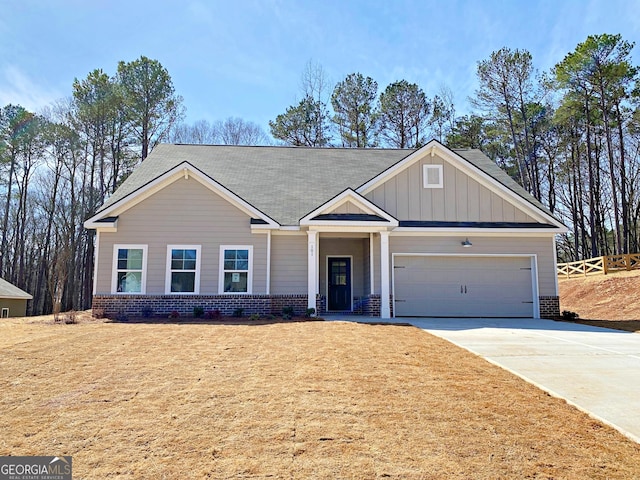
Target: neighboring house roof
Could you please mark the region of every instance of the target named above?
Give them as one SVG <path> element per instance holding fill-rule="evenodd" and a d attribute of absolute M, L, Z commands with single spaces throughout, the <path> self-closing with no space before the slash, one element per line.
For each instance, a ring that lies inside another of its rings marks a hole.
<path fill-rule="evenodd" d="M 201 145 L 161 144 L 147 157 L 104 204 L 93 218 L 100 218 L 100 212 L 122 201 L 167 172 L 186 162 L 191 165 L 282 225 L 298 225 L 301 218 L 318 208 L 347 189 L 355 190 L 414 153 L 416 149 L 375 149 L 254 146 Z M 479 150 L 467 149 L 446 149 L 454 152 L 461 158 L 491 177 L 522 198 L 550 216 L 550 212 Z M 440 148 L 447 148 L 433 140 L 429 145 L 436 145 Z"/>
<path fill-rule="evenodd" d="M 33 298 L 30 294 L 24 291 L 12 284 L 1 278 L 0 279 L 0 298 L 11 299 L 20 299 L 29 300 Z"/>

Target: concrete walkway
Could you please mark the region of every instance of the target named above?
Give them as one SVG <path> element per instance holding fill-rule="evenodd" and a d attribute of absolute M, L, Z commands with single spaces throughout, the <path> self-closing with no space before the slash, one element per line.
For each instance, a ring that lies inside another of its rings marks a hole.
<path fill-rule="evenodd" d="M 404 318 L 391 320 L 410 323 L 472 352 L 536 385 L 554 396 L 560 397 L 603 422 L 612 426 L 630 438 L 640 443 L 640 334 L 556 321 L 531 319 L 471 319 Z M 363 321 L 355 317 L 331 317 L 336 320 Z M 364 321 L 377 322 L 381 319 L 368 318 Z"/>

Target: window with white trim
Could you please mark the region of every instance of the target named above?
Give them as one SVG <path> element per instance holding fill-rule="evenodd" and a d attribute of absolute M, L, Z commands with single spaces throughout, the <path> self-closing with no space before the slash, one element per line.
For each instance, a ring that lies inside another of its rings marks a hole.
<path fill-rule="evenodd" d="M 3 318 L 8 318 L 9 316 L 9 308 L 2 308 L 0 317 Z"/>
<path fill-rule="evenodd" d="M 423 188 L 443 188 L 443 165 L 423 165 Z"/>
<path fill-rule="evenodd" d="M 112 282 L 112 293 L 116 293 L 145 294 L 146 285 L 147 245 L 114 245 L 113 271 Z"/>
<path fill-rule="evenodd" d="M 252 293 L 252 268 L 253 246 L 228 246 L 222 245 L 220 248 L 220 264 L 219 287 L 219 293 Z"/>
<path fill-rule="evenodd" d="M 167 263 L 165 287 L 165 293 L 169 294 L 174 293 L 188 293 L 195 294 L 199 293 L 200 287 L 200 271 L 201 245 L 167 245 Z"/>

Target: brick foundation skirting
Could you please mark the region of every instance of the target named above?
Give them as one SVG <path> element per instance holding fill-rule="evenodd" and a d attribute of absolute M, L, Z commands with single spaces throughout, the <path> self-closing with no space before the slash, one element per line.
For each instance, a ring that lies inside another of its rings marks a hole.
<path fill-rule="evenodd" d="M 339 313 L 342 315 L 361 315 L 373 317 L 379 317 L 381 304 L 380 295 L 378 294 L 367 295 L 362 297 L 354 297 L 353 302 L 353 310 L 344 312 L 327 312 L 327 301 L 326 296 L 318 294 L 316 298 L 316 310 L 319 316 L 329 313 Z"/>
<path fill-rule="evenodd" d="M 194 313 L 194 308 L 202 308 L 204 312 L 219 310 L 222 316 L 231 316 L 237 308 L 242 308 L 244 316 L 255 314 L 262 315 L 281 315 L 284 307 L 292 306 L 296 315 L 305 315 L 307 307 L 307 295 L 199 295 L 191 296 L 157 295 L 94 295 L 92 307 L 94 314 L 98 312 L 105 317 L 114 318 L 119 316 L 136 317 L 148 317 L 159 316 L 166 317 L 175 310 L 181 317 L 191 317 Z"/>
<path fill-rule="evenodd" d="M 318 294 L 316 296 L 316 312 L 318 316 L 326 314 L 326 296 Z"/>
<path fill-rule="evenodd" d="M 540 310 L 540 318 L 552 319 L 560 317 L 560 304 L 558 296 L 539 296 Z"/>
<path fill-rule="evenodd" d="M 363 314 L 370 317 L 379 317 L 380 315 L 381 304 L 380 299 L 380 294 L 373 294 L 367 296 L 364 301 L 363 308 Z"/>
<path fill-rule="evenodd" d="M 307 295 L 217 295 L 209 296 L 199 295 L 195 296 L 151 295 L 97 295 L 92 298 L 94 314 L 99 312 L 101 316 L 113 318 L 120 316 L 135 317 L 166 316 L 175 311 L 182 317 L 192 317 L 196 307 L 202 308 L 205 312 L 219 310 L 222 316 L 230 316 L 239 308 L 243 308 L 243 315 L 280 315 L 285 307 L 292 306 L 296 315 L 305 315 L 307 308 Z M 381 299 L 379 293 L 362 297 L 354 298 L 354 308 L 352 314 L 379 317 L 381 310 Z M 541 318 L 553 319 L 560 317 L 560 305 L 558 296 L 539 296 Z M 318 315 L 326 315 L 326 296 L 316 295 L 316 311 Z M 389 301 L 392 308 L 393 302 Z"/>

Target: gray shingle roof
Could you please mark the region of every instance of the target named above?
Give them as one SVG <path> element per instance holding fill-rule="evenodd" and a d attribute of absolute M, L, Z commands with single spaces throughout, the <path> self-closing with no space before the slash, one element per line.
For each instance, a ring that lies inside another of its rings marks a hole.
<path fill-rule="evenodd" d="M 159 176 L 186 161 L 282 225 L 297 225 L 299 219 L 348 188 L 356 189 L 412 153 L 415 149 L 364 149 L 240 146 L 182 145 L 162 144 L 155 147 L 153 151 L 98 211 L 101 211 L 136 191 Z M 539 208 L 548 211 L 479 150 L 453 150 L 458 154 Z"/>
<path fill-rule="evenodd" d="M 24 291 L 12 284 L 1 278 L 0 279 L 0 298 L 17 299 L 23 299 L 28 300 L 34 298 L 30 294 Z"/>

